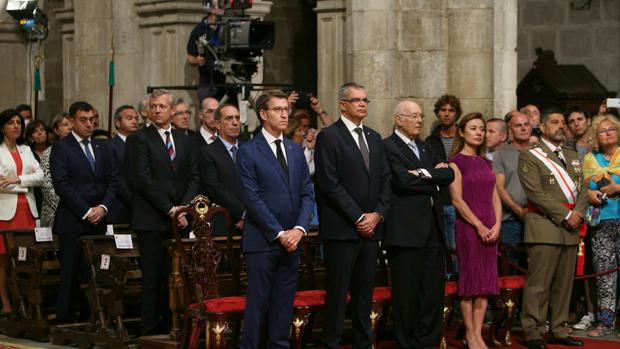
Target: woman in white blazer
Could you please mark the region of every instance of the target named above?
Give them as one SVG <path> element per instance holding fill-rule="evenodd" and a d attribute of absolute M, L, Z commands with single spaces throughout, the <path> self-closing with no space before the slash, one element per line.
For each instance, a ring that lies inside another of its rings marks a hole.
<path fill-rule="evenodd" d="M 26 229 L 35 227 L 35 219 L 38 215 L 34 194 L 33 187 L 42 185 L 43 180 L 43 172 L 29 147 L 23 144 L 22 132 L 24 128 L 24 121 L 14 109 L 8 109 L 0 112 L 0 229 Z M 2 303 L 2 313 L 6 314 L 11 311 L 11 307 L 8 295 L 6 274 L 7 258 L 4 237 L 0 242 L 0 296 Z"/>

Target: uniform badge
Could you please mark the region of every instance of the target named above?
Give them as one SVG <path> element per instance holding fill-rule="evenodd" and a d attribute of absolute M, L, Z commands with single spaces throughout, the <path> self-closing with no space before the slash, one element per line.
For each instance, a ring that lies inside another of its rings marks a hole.
<path fill-rule="evenodd" d="M 549 183 L 550 185 L 554 185 L 555 183 L 555 179 L 554 178 L 550 178 L 549 181 Z"/>
<path fill-rule="evenodd" d="M 579 173 L 581 172 L 581 168 L 580 161 L 576 159 L 574 160 L 572 160 L 571 164 L 575 172 Z"/>
<path fill-rule="evenodd" d="M 523 164 L 521 167 L 521 169 L 522 173 L 527 174 L 529 172 L 529 168 L 527 164 Z"/>

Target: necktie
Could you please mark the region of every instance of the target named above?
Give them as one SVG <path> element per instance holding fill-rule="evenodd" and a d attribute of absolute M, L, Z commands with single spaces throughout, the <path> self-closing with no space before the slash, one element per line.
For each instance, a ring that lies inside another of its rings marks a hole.
<path fill-rule="evenodd" d="M 414 140 L 411 140 L 408 144 L 408 145 L 412 150 L 418 159 L 420 159 L 419 151 L 417 146 Z"/>
<path fill-rule="evenodd" d="M 85 139 L 81 141 L 83 143 L 86 156 L 92 171 L 94 172 L 95 170 L 95 160 L 93 155 L 91 151 L 90 150 L 89 145 L 90 141 L 87 139 Z"/>
<path fill-rule="evenodd" d="M 165 145 L 169 155 L 170 156 L 170 160 L 174 163 L 174 161 L 176 157 L 175 151 L 172 143 L 170 131 L 165 131 L 164 133 L 166 137 L 165 141 Z"/>
<path fill-rule="evenodd" d="M 559 148 L 553 151 L 559 159 L 562 164 L 565 169 L 566 167 L 566 163 L 561 153 Z"/>
<path fill-rule="evenodd" d="M 232 155 L 233 162 L 236 161 L 236 154 L 238 149 L 237 146 L 235 146 L 233 145 L 230 150 L 230 151 Z"/>
<path fill-rule="evenodd" d="M 217 136 L 218 135 L 214 134 L 210 137 L 210 141 L 213 142 L 216 140 Z"/>
<path fill-rule="evenodd" d="M 282 140 L 277 139 L 275 140 L 276 148 L 277 160 L 278 160 L 286 176 L 287 179 L 288 177 L 288 167 L 283 151 L 281 147 Z"/>
<path fill-rule="evenodd" d="M 369 151 L 366 143 L 363 136 L 363 130 L 361 127 L 357 127 L 356 129 L 355 127 L 355 132 L 357 132 L 358 136 L 358 140 L 359 146 L 363 160 L 367 169 L 369 169 Z"/>

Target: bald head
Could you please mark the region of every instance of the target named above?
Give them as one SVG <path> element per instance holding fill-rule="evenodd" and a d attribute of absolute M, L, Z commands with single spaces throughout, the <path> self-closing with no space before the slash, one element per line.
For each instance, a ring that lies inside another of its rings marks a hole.
<path fill-rule="evenodd" d="M 410 139 L 415 139 L 419 138 L 422 131 L 423 121 L 424 115 L 420 106 L 415 101 L 405 100 L 398 103 L 394 110 L 394 127 Z"/>
<path fill-rule="evenodd" d="M 517 143 L 524 144 L 528 142 L 532 132 L 532 125 L 529 116 L 521 112 L 515 111 L 511 113 L 511 117 L 508 119 L 508 126 L 512 140 Z"/>

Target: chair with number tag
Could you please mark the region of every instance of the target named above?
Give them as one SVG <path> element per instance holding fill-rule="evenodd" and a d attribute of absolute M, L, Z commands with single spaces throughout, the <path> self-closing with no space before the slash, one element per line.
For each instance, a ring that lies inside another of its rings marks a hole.
<path fill-rule="evenodd" d="M 9 260 L 8 281 L 10 290 L 13 312 L 8 318 L 0 319 L 0 328 L 5 334 L 15 337 L 25 337 L 40 341 L 49 341 L 49 324 L 48 317 L 53 315 L 57 288 L 58 290 L 60 265 L 57 252 L 59 248 L 58 239 L 54 239 L 49 228 L 37 228 L 22 230 L 9 230 L 0 232 L 6 243 Z"/>
<path fill-rule="evenodd" d="M 124 229 L 114 228 L 114 235 L 83 236 L 80 240 L 83 251 L 84 259 L 90 273 L 89 281 L 81 285 L 89 302 L 91 314 L 89 323 L 79 328 L 59 328 L 53 331 L 53 343 L 59 345 L 71 342 L 81 346 L 87 346 L 128 347 L 135 344 L 127 328 L 128 323 L 137 323 L 137 319 L 125 319 L 125 304 L 133 298 L 137 303 L 141 290 L 140 284 L 141 274 L 138 263 L 139 255 L 137 237 Z"/>

